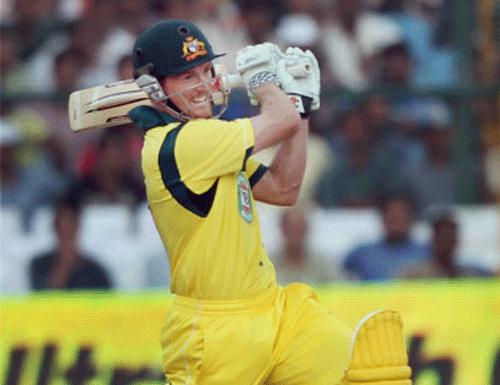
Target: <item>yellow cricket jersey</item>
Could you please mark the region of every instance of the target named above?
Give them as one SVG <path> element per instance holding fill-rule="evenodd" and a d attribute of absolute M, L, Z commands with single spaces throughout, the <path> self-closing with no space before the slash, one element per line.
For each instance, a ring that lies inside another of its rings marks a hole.
<path fill-rule="evenodd" d="M 267 168 L 249 157 L 254 143 L 253 129 L 249 119 L 240 119 L 230 122 L 213 119 L 198 119 L 186 122 L 182 122 L 151 107 L 142 106 L 134 109 L 129 114 L 133 121 L 146 130 L 142 158 L 142 164 L 149 205 L 157 228 L 161 236 L 169 257 L 171 273 L 171 291 L 176 294 L 197 299 L 224 300 L 243 299 L 259 295 L 276 282 L 276 274 L 262 243 L 259 221 L 250 189 L 262 176 Z"/>

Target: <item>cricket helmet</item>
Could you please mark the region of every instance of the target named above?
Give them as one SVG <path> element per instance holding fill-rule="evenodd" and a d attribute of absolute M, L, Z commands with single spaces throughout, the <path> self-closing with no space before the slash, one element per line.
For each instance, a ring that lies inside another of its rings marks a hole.
<path fill-rule="evenodd" d="M 144 74 L 148 74 L 157 77 L 179 74 L 203 63 L 208 62 L 225 54 L 214 54 L 211 46 L 204 34 L 193 24 L 187 21 L 181 20 L 168 20 L 159 22 L 145 30 L 138 38 L 133 48 L 133 58 L 134 78 Z"/>

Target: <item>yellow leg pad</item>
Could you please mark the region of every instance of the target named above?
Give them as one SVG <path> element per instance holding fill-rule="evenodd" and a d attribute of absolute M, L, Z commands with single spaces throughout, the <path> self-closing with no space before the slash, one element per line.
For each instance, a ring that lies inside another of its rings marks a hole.
<path fill-rule="evenodd" d="M 351 346 L 351 358 L 342 383 L 361 385 L 366 384 L 375 385 L 411 385 L 411 369 L 408 365 L 408 358 L 403 333 L 403 323 L 399 313 L 389 310 L 382 310 L 370 314 L 359 323 L 354 333 Z"/>

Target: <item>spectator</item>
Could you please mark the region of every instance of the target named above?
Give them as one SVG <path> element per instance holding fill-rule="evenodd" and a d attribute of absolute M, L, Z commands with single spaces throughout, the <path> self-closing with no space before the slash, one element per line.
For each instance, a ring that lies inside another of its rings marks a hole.
<path fill-rule="evenodd" d="M 297 46 L 304 50 L 310 49 L 316 57 L 320 65 L 321 86 L 323 90 L 328 90 L 334 88 L 338 88 L 338 82 L 327 63 L 327 59 L 322 44 L 323 37 L 321 28 L 322 12 L 322 8 L 317 0 L 285 0 L 283 4 L 286 13 L 282 14 L 275 29 L 276 34 L 277 44 L 284 52 L 288 46 Z M 310 124 L 310 133 L 322 136 L 326 136 L 334 118 L 336 105 L 332 99 L 327 99 L 322 102 L 321 108 L 311 117 Z"/>
<path fill-rule="evenodd" d="M 484 97 L 479 97 L 474 101 L 473 106 L 474 111 L 473 120 L 474 124 L 480 127 L 479 153 L 482 161 L 482 166 L 485 182 L 485 186 L 484 202 L 500 202 L 500 170 L 500 115 L 498 111 L 500 104 L 496 108 L 495 101 Z"/>
<path fill-rule="evenodd" d="M 323 9 L 323 2 L 319 0 L 283 0 L 284 14 L 293 14 L 310 15 L 314 17 L 319 20 L 321 18 Z"/>
<path fill-rule="evenodd" d="M 411 240 L 411 230 L 413 225 L 414 215 L 411 201 L 404 197 L 394 197 L 386 200 L 381 207 L 382 219 L 385 233 L 383 239 L 378 242 L 362 245 L 358 247 L 348 254 L 343 264 L 344 272 L 351 278 L 365 281 L 378 280 L 386 280 L 395 278 L 396 272 L 411 264 L 425 260 L 428 255 L 428 248 Z"/>
<path fill-rule="evenodd" d="M 491 196 L 497 204 L 500 204 L 500 144 L 495 146 L 488 149 L 484 156 L 483 165 L 485 177 L 485 186 L 488 192 L 487 196 Z"/>
<path fill-rule="evenodd" d="M 132 79 L 133 77 L 133 58 L 131 54 L 129 54 L 121 57 L 117 65 L 117 74 L 118 80 L 125 80 Z"/>
<path fill-rule="evenodd" d="M 386 86 L 394 87 L 399 89 L 408 91 L 412 87 L 411 78 L 414 67 L 414 61 L 411 56 L 408 45 L 406 43 L 400 42 L 400 43 L 388 45 L 382 52 L 381 55 L 380 84 Z"/>
<path fill-rule="evenodd" d="M 302 13 L 290 13 L 281 17 L 277 26 L 276 31 L 277 38 L 279 45 L 283 51 L 290 46 L 297 46 L 303 49 L 303 50 L 310 49 L 316 54 L 317 52 L 320 56 L 322 53 L 319 46 L 321 34 L 319 22 L 310 14 Z M 319 56 L 318 60 L 323 60 L 323 57 Z"/>
<path fill-rule="evenodd" d="M 180 19 L 193 21 L 192 20 L 195 16 L 192 11 L 193 5 L 191 0 L 171 0 L 167 1 L 153 1 L 153 9 L 154 13 L 158 15 L 155 21 L 156 22 L 166 19 Z"/>
<path fill-rule="evenodd" d="M 137 36 L 146 27 L 151 19 L 147 1 L 123 0 L 98 0 L 93 2 L 93 7 L 89 19 L 98 24 L 94 28 L 98 29 L 102 38 L 101 44 L 97 45 L 93 45 L 95 52 L 95 61 L 92 66 L 82 74 L 80 88 L 85 88 L 107 83 L 118 80 L 117 75 L 116 66 L 120 58 L 131 53 L 133 45 Z"/>
<path fill-rule="evenodd" d="M 322 48 L 327 60 L 325 64 L 329 66 L 332 73 L 343 88 L 354 91 L 362 91 L 371 86 L 373 78 L 372 70 L 375 66 L 378 54 L 387 46 L 401 41 L 402 37 L 399 25 L 389 18 L 366 10 L 361 0 L 339 0 L 334 2 L 329 11 L 328 18 L 323 26 Z"/>
<path fill-rule="evenodd" d="M 70 47 L 57 55 L 55 59 L 55 64 L 54 68 L 55 72 L 55 80 L 54 89 L 47 90 L 51 92 L 58 92 L 63 94 L 65 98 L 69 97 L 69 94 L 78 88 L 77 83 L 80 72 L 83 70 L 86 59 L 84 53 L 77 49 L 72 47 Z"/>
<path fill-rule="evenodd" d="M 438 34 L 437 25 L 442 9 L 440 2 L 420 0 L 416 1 L 394 0 L 383 0 L 379 10 L 396 22 L 401 29 L 405 42 L 408 46 L 411 59 L 415 64 L 412 70 L 411 84 L 418 87 L 433 86 L 449 86 L 458 83 L 459 75 L 457 64 L 458 64 L 456 53 L 444 46 L 438 46 L 437 41 Z"/>
<path fill-rule="evenodd" d="M 226 66 L 229 73 L 235 73 L 236 69 L 235 64 L 237 51 L 242 47 L 249 44 L 248 28 L 245 26 L 237 1 L 205 0 L 207 1 L 193 1 L 190 10 L 189 16 L 197 26 L 204 30 L 207 37 L 212 43 L 211 44 L 215 52 L 222 52 L 226 53 L 223 61 Z M 168 18 L 173 18 L 168 14 Z"/>
<path fill-rule="evenodd" d="M 122 204 L 133 210 L 137 205 L 145 200 L 145 189 L 141 180 L 134 172 L 132 158 L 126 138 L 119 129 L 108 129 L 102 134 L 97 149 L 90 148 L 83 155 L 80 169 L 82 174 L 69 191 L 69 199 L 79 206 L 90 204 Z"/>
<path fill-rule="evenodd" d="M 56 56 L 68 48 L 78 49 L 83 54 L 84 65 L 79 74 L 77 84 L 78 89 L 109 83 L 117 79 L 116 64 L 122 56 L 131 52 L 135 34 L 125 29 L 119 23 L 117 7 L 119 3 L 112 0 L 97 0 L 91 2 L 89 8 L 82 17 L 77 19 L 64 28 L 60 30 L 49 39 L 40 47 L 27 64 L 29 70 L 28 73 L 31 87 L 38 92 L 49 92 L 56 80 L 51 74 Z M 136 24 L 134 19 L 128 22 L 131 26 Z"/>
<path fill-rule="evenodd" d="M 142 179 L 141 160 L 141 154 L 144 138 L 144 130 L 132 123 L 117 126 L 112 128 L 111 131 L 115 131 L 121 135 L 125 141 L 130 153 L 132 165 L 132 173 L 138 178 Z M 133 78 L 133 62 L 132 55 L 125 55 L 117 62 L 117 74 L 118 80 L 128 80 Z M 93 148 L 91 144 L 89 148 Z M 90 150 L 95 152 L 95 149 Z M 87 152 L 88 148 L 84 151 Z"/>
<path fill-rule="evenodd" d="M 102 37 L 94 21 L 87 16 L 76 20 L 60 31 L 45 42 L 30 59 L 26 64 L 26 69 L 27 79 L 30 85 L 31 92 L 42 93 L 57 92 L 57 65 L 56 60 L 57 56 L 66 51 L 74 52 L 78 51 L 81 55 L 78 65 L 78 77 L 75 81 L 75 88 L 82 88 L 82 74 L 88 71 L 95 68 L 97 49 L 102 43 Z M 101 74 L 95 74 L 96 77 Z"/>
<path fill-rule="evenodd" d="M 153 15 L 151 11 L 150 2 L 145 1 L 127 0 L 112 0 L 111 3 L 115 8 L 114 9 L 116 13 L 116 28 L 122 30 L 121 33 L 127 32 L 134 36 L 138 36 L 149 23 L 153 22 Z M 113 36 L 112 34 L 110 40 L 114 40 Z"/>
<path fill-rule="evenodd" d="M 321 78 L 321 85 L 328 88 L 338 85 L 334 75 L 331 72 L 329 66 L 321 64 L 326 62 L 326 56 L 322 49 L 322 39 L 320 23 L 315 17 L 304 11 L 308 10 L 314 13 L 312 9 L 309 8 L 300 1 L 290 1 L 299 9 L 305 9 L 300 13 L 289 13 L 281 17 L 276 28 L 276 36 L 279 47 L 280 46 L 284 52 L 288 46 L 297 46 L 304 50 L 310 49 L 315 55 L 320 64 Z M 307 2 L 311 8 L 314 6 L 314 2 Z"/>
<path fill-rule="evenodd" d="M 500 2 L 481 2 L 481 12 L 478 12 L 476 22 L 478 23 L 474 32 L 481 37 L 475 41 L 475 52 L 476 54 L 474 66 L 475 75 L 474 80 L 480 84 L 498 84 L 500 81 Z"/>
<path fill-rule="evenodd" d="M 32 215 L 37 208 L 48 205 L 52 205 L 56 198 L 65 191 L 70 181 L 57 170 L 47 157 L 42 147 L 36 147 L 27 159 L 22 159 L 21 155 L 27 144 L 27 138 L 20 126 L 4 111 L 5 105 L 3 105 L 0 121 L 1 143 L 0 156 L 1 206 L 10 206 L 19 209 L 22 216 L 24 229 L 29 231 Z"/>
<path fill-rule="evenodd" d="M 478 126 L 480 131 L 480 152 L 485 152 L 490 149 L 500 145 L 500 97 L 496 100 L 491 98 L 483 97 L 479 97 L 473 101 L 474 120 L 474 124 Z"/>
<path fill-rule="evenodd" d="M 370 142 L 383 147 L 390 151 L 394 154 L 394 160 L 402 167 L 415 164 L 420 164 L 425 159 L 425 148 L 423 144 L 420 140 L 413 136 L 409 130 L 409 126 L 405 124 L 396 124 L 393 119 L 391 113 L 391 108 L 392 104 L 388 98 L 381 95 L 372 95 L 364 101 L 362 108 L 362 113 L 370 134 Z"/>
<path fill-rule="evenodd" d="M 490 276 L 493 274 L 480 268 L 472 266 L 463 266 L 459 264 L 459 256 L 457 255 L 458 235 L 459 237 L 458 225 L 452 214 L 445 210 L 431 218 L 432 234 L 431 244 L 429 250 L 430 255 L 428 259 L 410 266 L 397 273 L 397 278 L 407 279 L 436 278 L 447 278 L 478 277 Z"/>
<path fill-rule="evenodd" d="M 465 161 L 458 163 L 454 161 L 452 151 L 452 141 L 454 136 L 453 121 L 445 106 L 432 102 L 421 107 L 421 126 L 422 136 L 426 149 L 426 159 L 422 164 L 406 168 L 405 175 L 409 188 L 413 192 L 417 207 L 417 213 L 419 217 L 433 204 L 442 204 L 465 203 L 465 199 L 473 200 L 480 187 L 480 174 L 478 165 L 474 163 Z M 472 175 L 472 183 L 468 185 L 468 190 L 460 192 L 461 179 L 468 175 Z M 460 197 L 460 193 L 467 198 Z"/>
<path fill-rule="evenodd" d="M 36 256 L 30 265 L 29 271 L 32 290 L 58 289 L 108 289 L 112 287 L 107 271 L 91 257 L 84 254 L 80 251 L 78 243 L 79 214 L 75 206 L 61 200 L 56 206 L 53 226 L 57 241 L 55 249 L 43 254 Z"/>
<path fill-rule="evenodd" d="M 378 77 L 378 84 L 390 90 L 397 90 L 398 94 L 393 98 L 391 111 L 392 119 L 405 130 L 406 134 L 411 135 L 415 135 L 420 127 L 427 123 L 429 113 L 434 113 L 438 119 L 449 119 L 451 115 L 449 105 L 440 97 L 426 98 L 418 96 L 414 96 L 413 92 L 415 85 L 412 79 L 415 66 L 415 62 L 411 55 L 409 46 L 405 43 L 399 43 L 387 46 L 381 54 L 381 62 Z"/>
<path fill-rule="evenodd" d="M 51 121 L 45 119 L 45 114 L 49 114 L 52 110 L 53 105 L 58 103 L 43 102 L 37 103 L 18 102 L 20 103 L 13 103 L 11 114 L 11 118 L 19 127 L 23 133 L 25 139 L 22 150 L 22 161 L 35 169 L 49 169 L 67 183 L 71 182 L 73 174 L 67 159 L 67 150 L 55 134 Z M 42 113 L 43 105 L 48 109 Z"/>
<path fill-rule="evenodd" d="M 14 113 L 18 120 L 23 123 L 26 131 L 32 136 L 36 129 L 34 122 L 42 122 L 45 127 L 43 144 L 47 149 L 59 172 L 73 176 L 77 173 L 75 166 L 78 154 L 80 154 L 88 141 L 99 136 L 99 130 L 89 130 L 76 134 L 70 130 L 68 115 L 68 95 L 78 87 L 77 82 L 82 69 L 86 62 L 87 58 L 85 53 L 74 46 L 69 46 L 55 56 L 50 69 L 42 78 L 49 78 L 44 87 L 37 91 L 50 92 L 50 97 L 19 101 L 15 106 Z"/>
<path fill-rule="evenodd" d="M 307 238 L 309 227 L 306 211 L 302 208 L 298 207 L 292 207 L 283 212 L 281 220 L 281 229 L 284 242 L 283 248 L 272 258 L 276 263 L 277 282 L 284 285 L 294 282 L 299 282 L 311 284 L 320 284 L 339 279 L 339 273 L 331 270 L 326 263 L 326 257 L 322 256 L 314 255 L 307 243 Z"/>
<path fill-rule="evenodd" d="M 334 150 L 335 164 L 325 175 L 320 178 L 315 190 L 314 197 L 315 202 L 322 207 L 372 207 L 377 205 L 382 196 L 392 193 L 398 193 L 404 190 L 405 186 L 399 169 L 393 161 L 393 157 L 391 153 L 380 147 L 376 147 L 371 143 L 367 126 L 358 109 L 354 108 L 344 113 L 340 119 L 339 131 L 332 139 L 332 145 Z"/>
<path fill-rule="evenodd" d="M 248 0 L 236 0 L 240 10 L 245 30 L 247 34 L 247 44 L 259 44 L 265 42 L 277 43 L 276 31 L 276 27 L 279 20 L 280 16 L 283 11 L 281 3 L 279 0 L 264 0 L 260 1 Z"/>
<path fill-rule="evenodd" d="M 17 94 L 30 91 L 30 84 L 24 81 L 25 74 L 24 65 L 20 53 L 20 48 L 17 43 L 15 32 L 3 26 L 0 30 L 0 42 L 1 46 L 0 53 L 0 84 L 2 88 L 2 99 L 7 95 L 11 96 Z"/>
<path fill-rule="evenodd" d="M 56 18 L 56 10 L 55 8 L 56 2 L 52 1 L 30 0 L 14 0 L 13 8 L 14 12 L 12 19 L 7 21 L 8 25 L 16 32 L 17 38 L 17 43 L 22 61 L 28 60 L 40 47 L 59 27 Z"/>
<path fill-rule="evenodd" d="M 362 101 L 360 110 L 364 120 L 368 128 L 370 139 L 371 142 L 378 143 L 384 140 L 393 129 L 393 124 L 390 113 L 391 104 L 388 98 L 382 95 L 372 94 Z"/>

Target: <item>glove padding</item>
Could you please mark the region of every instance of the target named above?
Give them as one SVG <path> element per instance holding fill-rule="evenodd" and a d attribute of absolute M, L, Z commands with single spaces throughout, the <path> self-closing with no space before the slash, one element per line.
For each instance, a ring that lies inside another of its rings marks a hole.
<path fill-rule="evenodd" d="M 273 75 L 276 75 L 276 71 L 279 60 L 283 57 L 283 54 L 279 48 L 274 44 L 266 42 L 264 43 L 252 46 L 248 46 L 239 51 L 238 51 L 236 59 L 236 68 L 244 82 L 247 89 L 247 93 L 253 106 L 258 104 L 258 103 L 251 89 L 254 84 L 252 83 L 252 79 L 257 79 L 256 76 L 265 77 L 267 72 Z M 268 78 L 272 79 L 272 75 Z"/>
<path fill-rule="evenodd" d="M 304 51 L 297 47 L 289 47 L 285 52 L 284 58 L 278 63 L 277 76 L 282 88 L 290 97 L 299 112 L 304 116 L 308 116 L 311 111 L 319 109 L 320 105 L 320 74 L 318 61 L 314 55 L 310 50 Z M 292 67 L 307 67 L 309 71 L 306 76 L 294 78 L 287 69 Z"/>

